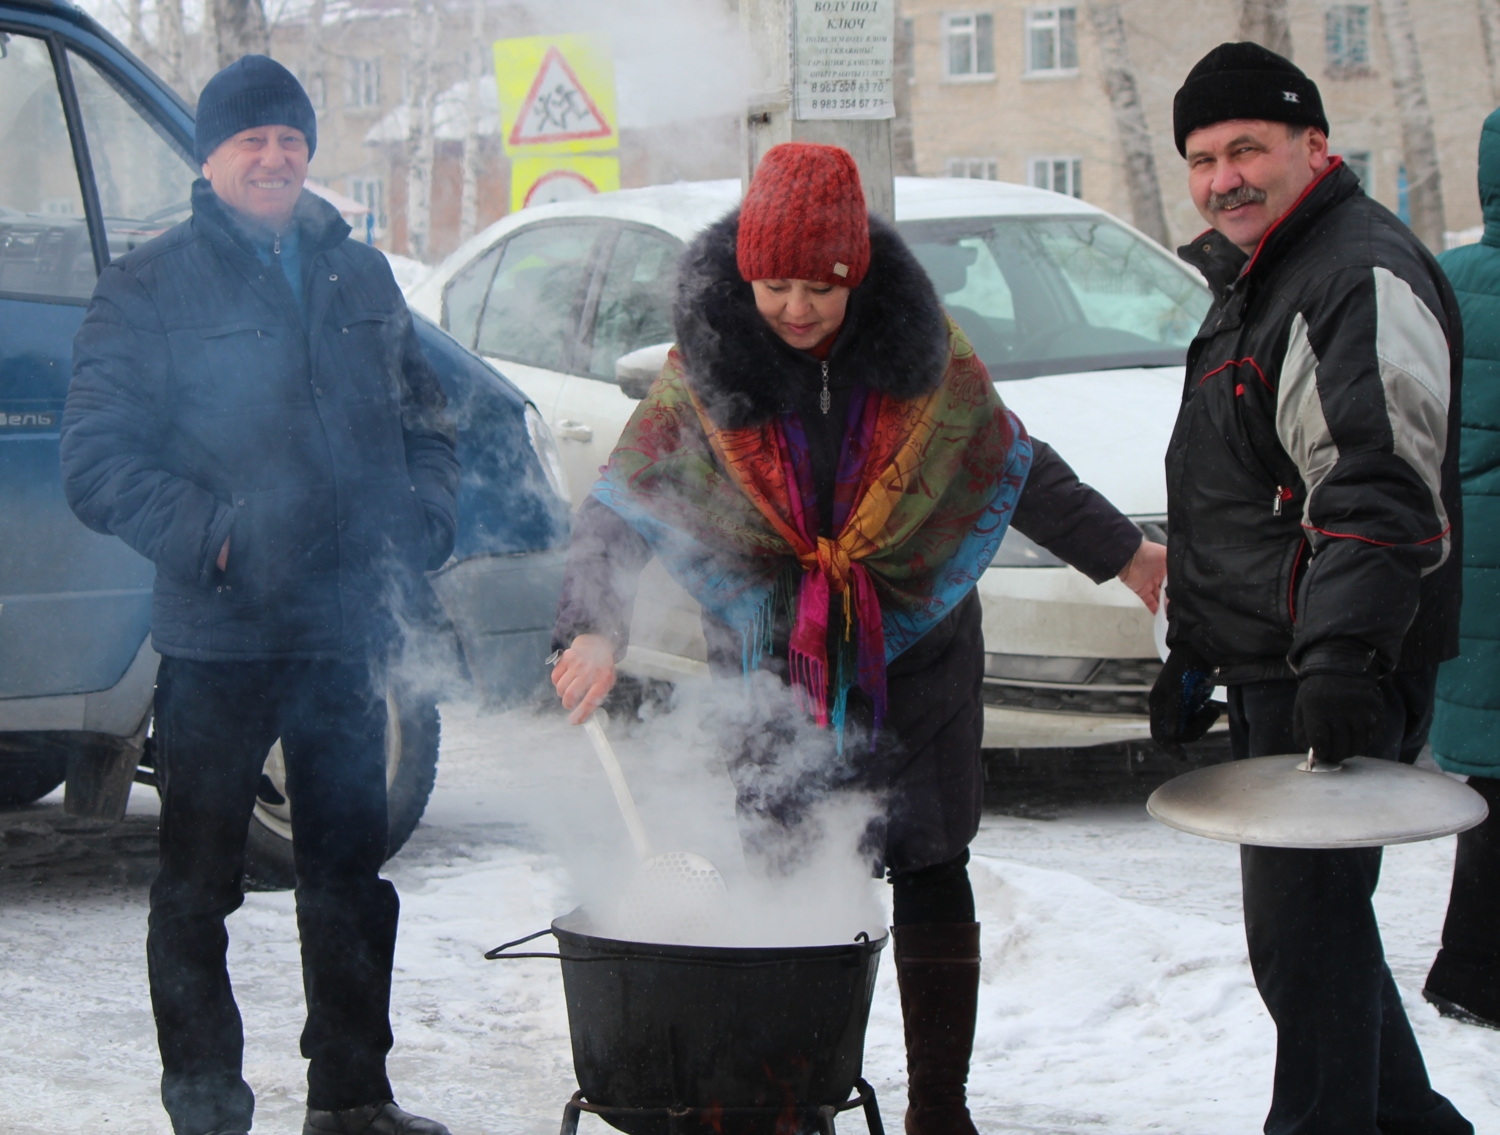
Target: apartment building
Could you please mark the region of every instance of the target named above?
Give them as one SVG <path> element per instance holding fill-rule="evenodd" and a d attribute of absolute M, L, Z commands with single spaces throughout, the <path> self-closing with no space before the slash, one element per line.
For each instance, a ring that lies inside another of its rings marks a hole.
<path fill-rule="evenodd" d="M 1118 132 L 1106 88 L 1100 41 L 1090 14 L 1115 5 L 1030 3 L 1025 0 L 902 0 L 903 33 L 910 43 L 910 132 L 914 170 L 921 175 L 976 177 L 1022 182 L 1081 197 L 1128 219 L 1132 214 Z M 1330 123 L 1332 148 L 1360 173 L 1370 194 L 1400 214 L 1408 205 L 1401 130 L 1393 92 L 1390 51 L 1379 3 L 1288 0 L 1292 57 L 1320 86 Z M 1239 38 L 1241 0 L 1126 0 L 1118 5 L 1124 20 L 1127 50 L 1149 131 L 1170 239 L 1184 242 L 1203 226 L 1186 192 L 1185 169 L 1172 140 L 1171 101 L 1188 69 L 1214 45 Z M 1447 230 L 1462 231 L 1481 224 L 1476 188 L 1476 152 L 1480 124 L 1495 105 L 1481 22 L 1481 0 L 1409 0 L 1436 135 Z"/>

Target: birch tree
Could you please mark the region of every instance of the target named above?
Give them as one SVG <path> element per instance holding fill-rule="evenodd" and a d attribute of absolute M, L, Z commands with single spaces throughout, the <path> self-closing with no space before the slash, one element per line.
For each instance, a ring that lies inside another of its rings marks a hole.
<path fill-rule="evenodd" d="M 1140 98 L 1135 73 L 1130 61 L 1125 27 L 1118 3 L 1091 2 L 1088 7 L 1090 22 L 1097 38 L 1104 70 L 1103 81 L 1111 105 L 1116 133 L 1123 153 L 1132 220 L 1136 227 L 1160 243 L 1166 244 L 1169 238 L 1151 137 Z"/>
<path fill-rule="evenodd" d="M 144 57 L 147 43 L 142 23 L 143 19 L 143 9 L 142 0 L 129 0 L 127 8 L 127 18 L 129 26 L 128 42 L 131 52 L 138 57 Z"/>
<path fill-rule="evenodd" d="M 1241 13 L 1239 31 L 1240 39 L 1255 42 L 1291 60 L 1292 56 L 1292 45 L 1286 0 L 1241 0 Z"/>
<path fill-rule="evenodd" d="M 1412 230 L 1433 251 L 1443 250 L 1445 224 L 1440 169 L 1435 138 L 1433 115 L 1429 104 L 1413 22 L 1407 0 L 1379 0 L 1391 64 L 1391 79 L 1402 139 L 1402 146 L 1408 186 L 1408 200 Z"/>
<path fill-rule="evenodd" d="M 1482 39 L 1488 66 L 1491 106 L 1500 105 L 1500 0 L 1477 0 Z"/>
<path fill-rule="evenodd" d="M 310 85 L 316 85 L 318 91 L 309 93 L 317 95 L 318 109 L 323 109 L 327 99 L 327 77 L 325 73 L 326 62 L 323 41 L 323 33 L 326 9 L 325 0 L 313 0 L 309 9 L 306 57 L 306 74 Z"/>
<path fill-rule="evenodd" d="M 434 87 L 433 59 L 438 29 L 438 13 L 435 0 L 412 0 L 410 16 L 411 38 L 414 49 L 409 57 L 407 104 L 408 123 L 407 154 L 407 242 L 409 254 L 420 261 L 428 256 L 431 218 L 431 194 L 435 149 L 433 125 Z"/>
<path fill-rule="evenodd" d="M 221 69 L 245 55 L 253 53 L 265 54 L 269 53 L 269 36 L 262 0 L 210 0 L 209 6 L 215 31 L 217 67 Z"/>
<path fill-rule="evenodd" d="M 185 57 L 186 43 L 182 0 L 156 0 L 157 30 L 157 47 L 165 75 L 169 82 L 180 91 L 185 87 Z"/>
<path fill-rule="evenodd" d="M 482 109 L 481 90 L 487 73 L 484 28 L 485 0 L 472 0 L 473 5 L 466 106 L 466 123 L 462 154 L 463 160 L 459 236 L 460 243 L 474 235 L 478 228 L 477 201 L 482 162 L 480 143 L 479 121 Z"/>

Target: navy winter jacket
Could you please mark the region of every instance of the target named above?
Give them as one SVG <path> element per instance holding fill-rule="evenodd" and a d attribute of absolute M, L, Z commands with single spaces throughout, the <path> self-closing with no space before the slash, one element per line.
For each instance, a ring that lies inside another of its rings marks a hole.
<path fill-rule="evenodd" d="M 436 375 L 421 353 L 407 308 L 382 254 L 347 238 L 350 230 L 331 206 L 304 191 L 297 207 L 306 316 L 278 266 L 259 262 L 250 236 L 202 179 L 193 186 L 193 217 L 105 268 L 74 344 L 74 370 L 62 424 L 61 451 L 66 497 L 81 521 L 98 531 L 117 535 L 156 565 L 152 631 L 158 653 L 199 660 L 358 659 L 381 647 L 395 629 L 394 608 L 452 551 L 458 476 L 454 431 Z M 215 559 L 229 538 L 227 570 L 219 572 Z"/>

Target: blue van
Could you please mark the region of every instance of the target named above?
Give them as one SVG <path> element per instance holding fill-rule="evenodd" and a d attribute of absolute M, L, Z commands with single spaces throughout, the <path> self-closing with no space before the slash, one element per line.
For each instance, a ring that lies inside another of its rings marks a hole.
<path fill-rule="evenodd" d="M 102 266 L 190 215 L 192 109 L 92 18 L 62 0 L 0 0 L 0 500 L 0 806 L 26 806 L 66 781 L 65 808 L 73 814 L 114 820 L 122 816 L 133 781 L 152 783 L 149 725 L 157 658 L 149 638 L 153 565 L 117 539 L 92 533 L 73 517 L 64 499 L 59 468 L 59 426 L 71 370 L 71 344 Z M 535 691 L 544 674 L 567 534 L 568 496 L 555 443 L 543 419 L 509 380 L 433 324 L 418 318 L 418 334 L 461 423 L 459 529 L 454 558 L 432 574 L 428 625 L 412 629 L 423 645 L 424 672 L 442 671 L 436 682 L 399 667 L 387 698 L 390 853 L 399 849 L 420 819 L 435 777 L 439 735 L 438 698 L 460 680 L 488 704 L 513 702 Z M 270 750 L 250 833 L 247 873 L 258 886 L 290 886 L 292 825 L 279 744 Z"/>

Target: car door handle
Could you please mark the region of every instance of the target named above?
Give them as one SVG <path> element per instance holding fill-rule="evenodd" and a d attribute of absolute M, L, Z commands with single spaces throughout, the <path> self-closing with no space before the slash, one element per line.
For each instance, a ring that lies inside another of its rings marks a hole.
<path fill-rule="evenodd" d="M 582 442 L 588 442 L 592 440 L 593 433 L 590 427 L 581 422 L 565 419 L 559 419 L 554 422 L 554 432 L 557 438 Z"/>

